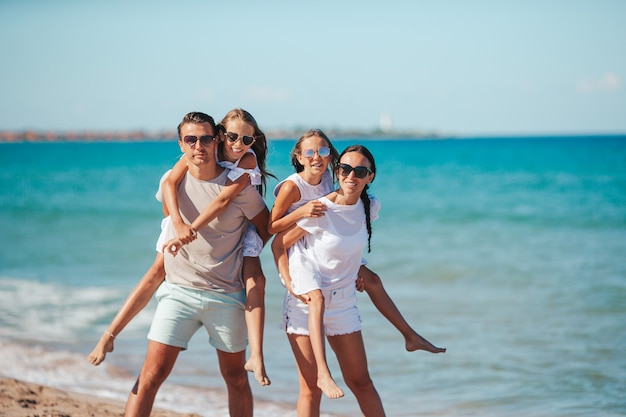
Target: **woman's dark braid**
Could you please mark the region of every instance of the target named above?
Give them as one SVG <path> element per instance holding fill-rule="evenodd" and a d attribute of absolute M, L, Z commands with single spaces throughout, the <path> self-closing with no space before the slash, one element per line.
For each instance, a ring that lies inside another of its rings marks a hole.
<path fill-rule="evenodd" d="M 366 226 L 368 234 L 368 253 L 371 252 L 371 239 L 372 231 L 370 215 L 370 199 L 368 193 L 367 194 L 368 185 L 366 185 L 361 193 L 360 197 L 364 205 L 366 221 Z"/>
<path fill-rule="evenodd" d="M 368 234 L 368 253 L 371 252 L 371 239 L 372 231 L 370 214 L 371 210 L 370 205 L 370 199 L 367 191 L 370 185 L 366 184 L 360 196 L 364 206 L 366 221 L 366 226 Z M 347 147 L 341 154 L 338 159 L 338 162 L 342 156 L 350 152 L 357 152 L 366 157 L 369 161 L 371 166 L 370 169 L 370 174 L 376 174 L 376 167 L 373 155 L 371 153 L 367 148 L 362 145 L 356 144 Z M 372 177 L 370 183 L 373 181 L 374 177 Z"/>

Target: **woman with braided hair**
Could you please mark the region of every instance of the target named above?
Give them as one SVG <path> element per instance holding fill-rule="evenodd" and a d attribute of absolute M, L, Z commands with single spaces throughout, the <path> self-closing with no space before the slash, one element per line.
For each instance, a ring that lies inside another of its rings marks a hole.
<path fill-rule="evenodd" d="M 318 200 L 327 207 L 323 216 L 302 218 L 291 228 L 278 234 L 273 241 L 272 248 L 279 273 L 289 291 L 285 304 L 286 327 L 299 372 L 301 390 L 298 401 L 298 417 L 319 416 L 320 398 L 316 393 L 316 387 L 321 388 L 315 367 L 311 366 L 317 360 L 312 350 L 314 330 L 325 334 L 336 355 L 346 384 L 354 394 L 364 415 L 370 417 L 385 415 L 381 400 L 369 375 L 364 345 L 361 333 L 361 321 L 356 304 L 356 288 L 355 283 L 361 263 L 363 251 L 371 239 L 371 221 L 377 219 L 380 202 L 366 191 L 375 177 L 376 169 L 373 156 L 368 149 L 360 145 L 354 145 L 347 148 L 341 153 L 336 169 L 339 188 Z M 323 317 L 318 317 L 319 329 L 310 328 L 309 314 L 318 314 L 309 310 L 307 294 L 317 288 L 323 295 Z"/>

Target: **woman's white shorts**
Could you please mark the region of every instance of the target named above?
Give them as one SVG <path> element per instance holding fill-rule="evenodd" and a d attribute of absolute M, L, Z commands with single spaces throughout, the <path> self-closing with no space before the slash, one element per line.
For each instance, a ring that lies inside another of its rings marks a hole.
<path fill-rule="evenodd" d="M 344 288 L 327 290 L 323 289 L 322 292 L 325 300 L 324 325 L 325 334 L 328 336 L 333 336 L 352 333 L 362 330 L 362 325 L 361 320 L 357 306 L 357 297 L 355 284 Z M 287 292 L 285 297 L 283 309 L 283 327 L 288 334 L 309 335 L 308 326 L 308 305 L 292 295 L 291 293 Z"/>

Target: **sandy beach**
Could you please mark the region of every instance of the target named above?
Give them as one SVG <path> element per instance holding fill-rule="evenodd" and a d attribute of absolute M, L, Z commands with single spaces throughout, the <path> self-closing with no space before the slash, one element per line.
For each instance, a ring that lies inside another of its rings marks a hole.
<path fill-rule="evenodd" d="M 0 340 L 0 417 L 94 417 L 123 416 L 126 398 L 135 378 L 126 370 L 107 362 L 95 367 L 88 363 L 83 354 L 61 350 L 47 350 L 41 346 L 32 346 Z M 163 417 L 220 417 L 228 414 L 228 404 L 225 389 L 202 385 L 181 385 L 171 381 L 166 381 L 156 398 L 152 416 Z M 290 396 L 286 401 L 278 401 L 266 398 L 259 389 L 260 394 L 254 394 L 254 415 L 260 417 L 285 417 L 293 415 L 295 407 Z M 323 413 L 326 417 L 342 415 L 339 413 Z M 181 368 L 175 372 L 190 372 Z M 251 380 L 253 390 L 258 389 Z"/>
<path fill-rule="evenodd" d="M 13 417 L 102 417 L 123 416 L 125 403 L 119 401 L 111 400 L 93 396 L 69 392 L 33 383 L 27 383 L 13 378 L 0 378 L 0 416 Z M 183 414 L 155 408 L 151 415 L 155 417 L 201 417 L 197 414 Z"/>

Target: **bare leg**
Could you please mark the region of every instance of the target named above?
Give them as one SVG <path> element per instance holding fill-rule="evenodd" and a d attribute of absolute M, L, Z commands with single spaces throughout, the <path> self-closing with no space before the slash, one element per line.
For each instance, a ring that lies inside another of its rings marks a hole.
<path fill-rule="evenodd" d="M 253 413 L 253 401 L 252 392 L 248 380 L 248 376 L 246 371 L 243 366 L 245 361 L 245 350 L 237 353 L 229 353 L 217 350 L 218 359 L 221 373 L 226 384 L 228 395 L 229 413 L 231 417 L 252 417 Z"/>
<path fill-rule="evenodd" d="M 433 353 L 443 353 L 447 349 L 437 347 L 421 336 L 408 324 L 386 291 L 379 276 L 365 266 L 361 266 L 358 276 L 362 277 L 365 283 L 365 290 L 368 294 L 374 305 L 385 318 L 400 331 L 405 340 L 405 347 L 407 351 L 424 350 Z"/>
<path fill-rule="evenodd" d="M 114 350 L 114 339 L 137 314 L 145 307 L 156 290 L 163 281 L 165 276 L 163 254 L 158 253 L 155 258 L 154 262 L 139 282 L 133 289 L 111 323 L 108 329 L 101 337 L 99 341 L 87 358 L 90 363 L 96 366 L 105 360 L 106 354 Z"/>
<path fill-rule="evenodd" d="M 159 388 L 169 375 L 174 365 L 181 348 L 176 347 L 163 344 L 150 340 L 148 346 L 146 358 L 142 367 L 140 375 L 133 389 L 129 395 L 125 411 L 125 417 L 149 417 L 153 406 L 154 400 Z"/>
<path fill-rule="evenodd" d="M 328 337 L 329 343 L 336 354 L 345 382 L 354 394 L 356 398 L 362 413 L 366 417 L 384 417 L 385 413 L 383 407 L 382 402 L 369 375 L 365 350 L 362 338 L 361 331 L 344 335 L 332 336 Z"/>
<path fill-rule="evenodd" d="M 293 352 L 297 367 L 299 376 L 299 391 L 297 403 L 297 417 L 319 417 L 322 392 L 317 385 L 317 377 L 316 364 L 309 337 L 302 335 L 288 334 L 288 338 Z"/>
<path fill-rule="evenodd" d="M 263 345 L 263 341 L 265 310 L 264 300 L 266 279 L 262 270 L 259 257 L 243 257 L 243 273 L 246 289 L 246 305 L 245 316 L 248 332 L 248 336 L 250 348 L 250 356 L 244 366 L 245 370 L 253 373 L 256 380 L 262 386 L 267 386 L 272 383 L 267 375 L 264 364 Z"/>
<path fill-rule="evenodd" d="M 310 341 L 317 366 L 317 385 L 328 398 L 335 399 L 343 397 L 344 393 L 337 385 L 332 377 L 326 361 L 325 346 L 325 338 L 323 325 L 324 305 L 324 299 L 321 290 L 315 290 L 306 294 L 309 299 L 308 305 L 309 309 L 308 325 L 309 329 Z"/>

